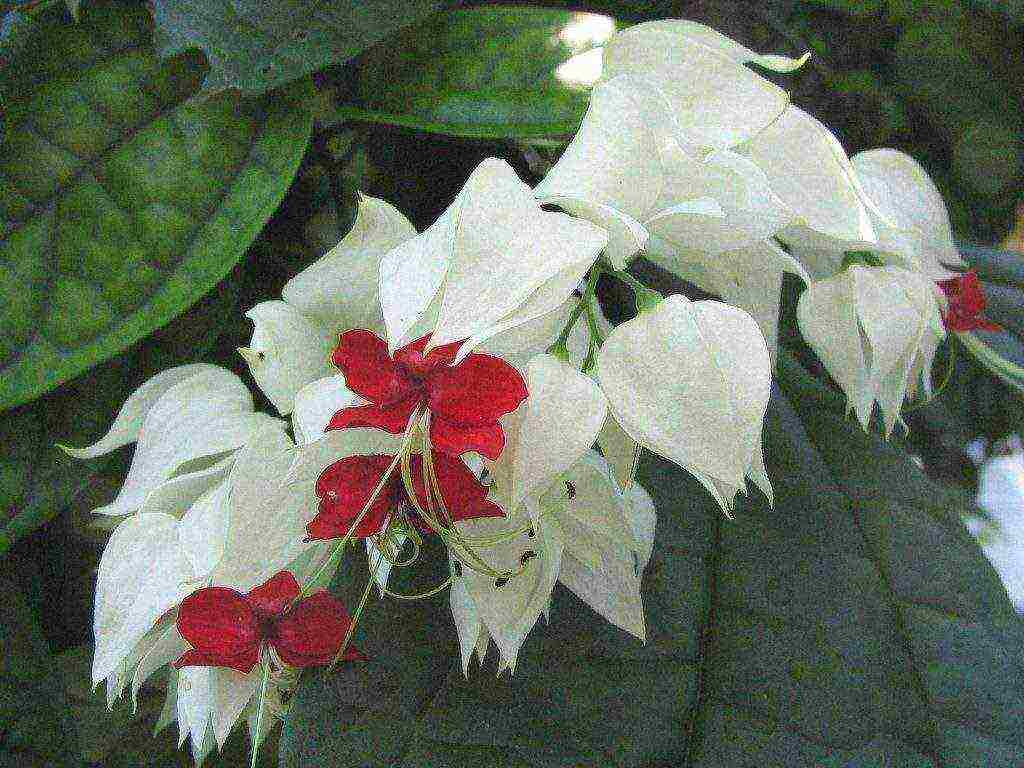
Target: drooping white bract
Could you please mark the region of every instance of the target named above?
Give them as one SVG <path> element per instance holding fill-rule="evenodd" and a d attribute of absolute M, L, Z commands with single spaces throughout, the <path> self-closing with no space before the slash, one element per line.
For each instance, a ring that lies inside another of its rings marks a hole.
<path fill-rule="evenodd" d="M 461 575 L 454 576 L 450 596 L 450 602 L 459 637 L 465 671 L 470 656 L 475 649 L 482 658 L 487 646 L 486 633 L 495 641 L 503 665 L 514 672 L 520 648 L 547 605 L 560 569 L 565 543 L 562 531 L 556 519 L 545 519 L 531 526 L 526 515 L 504 518 L 481 518 L 456 522 L 461 537 L 471 542 L 475 539 L 501 539 L 496 544 L 480 549 L 480 556 L 497 573 L 506 573 L 510 576 L 495 576 L 460 565 Z"/>
<path fill-rule="evenodd" d="M 591 450 L 606 417 L 607 404 L 597 384 L 571 366 L 549 355 L 538 355 L 527 365 L 527 384 L 531 395 L 521 407 L 503 421 L 508 442 L 502 455 L 491 467 L 493 478 L 492 498 L 510 512 L 507 520 L 472 521 L 458 527 L 468 539 L 515 533 L 511 540 L 496 548 L 481 546 L 478 554 L 491 565 L 494 558 L 511 568 L 517 552 L 530 563 L 539 558 L 552 558 L 551 562 L 505 580 L 474 572 L 463 555 L 462 575 L 454 579 L 450 599 L 460 641 L 464 671 L 474 650 L 482 657 L 489 636 L 496 641 L 503 666 L 514 669 L 520 646 L 541 613 L 546 610 L 555 580 L 560 580 L 603 617 L 643 640 L 645 632 L 638 582 L 653 539 L 653 508 L 632 501 L 620 489 L 604 459 Z"/>
<path fill-rule="evenodd" d="M 312 483 L 284 485 L 282 481 L 295 460 L 294 446 L 277 421 L 257 431 L 238 453 L 229 476 L 218 485 L 198 495 L 180 518 L 166 514 L 142 512 L 127 519 L 115 530 L 100 561 L 96 590 L 94 683 L 107 679 L 108 697 L 113 701 L 131 680 L 133 697 L 147 677 L 176 660 L 187 647 L 174 626 L 174 614 L 181 600 L 202 586 L 227 586 L 244 593 L 284 568 L 302 565 L 297 575 L 310 568 L 314 559 L 305 556 L 316 546 L 304 541 L 305 524 L 316 513 L 317 503 Z M 259 669 L 245 675 L 226 669 L 187 667 L 177 671 L 173 717 L 179 721 L 182 741 L 190 735 L 197 763 L 215 744 L 220 746 L 256 691 Z"/>
<path fill-rule="evenodd" d="M 687 145 L 711 149 L 727 149 L 752 136 L 773 122 L 790 103 L 787 93 L 744 65 L 749 62 L 780 73 L 798 69 L 806 60 L 773 55 L 760 55 L 712 29 L 698 23 L 680 20 L 659 20 L 636 25 L 616 34 L 604 47 L 603 76 L 609 79 L 624 73 L 641 76 L 649 80 L 665 94 L 676 131 Z"/>
<path fill-rule="evenodd" d="M 538 502 L 543 514 L 555 517 L 564 531 L 565 545 L 558 580 L 604 618 L 643 641 L 647 639 L 640 588 L 640 581 L 653 538 L 653 507 L 636 506 L 619 487 L 602 457 L 591 450 L 551 485 Z"/>
<path fill-rule="evenodd" d="M 529 397 L 517 410 L 502 419 L 507 443 L 500 458 L 491 467 L 496 487 L 493 498 L 504 510 L 514 512 L 523 504 L 534 521 L 539 517 L 534 501 L 560 473 L 566 471 L 593 446 L 607 414 L 608 404 L 597 383 L 568 364 L 550 355 L 535 356 L 527 365 L 526 380 Z"/>
<path fill-rule="evenodd" d="M 730 511 L 735 494 L 744 488 L 747 476 L 771 499 L 771 487 L 763 466 L 761 436 L 770 390 L 771 366 L 766 343 L 755 321 L 743 310 L 715 301 L 691 302 L 681 295 L 668 296 L 656 308 L 616 327 L 598 354 L 597 375 L 616 420 L 632 439 L 690 472 L 708 489 L 725 511 Z"/>
<path fill-rule="evenodd" d="M 900 409 L 906 396 L 913 396 L 919 388 L 926 394 L 930 393 L 931 368 L 936 350 L 945 333 L 933 283 L 919 273 L 896 267 L 869 267 L 854 265 L 834 277 L 814 284 L 800 296 L 797 313 L 801 332 L 848 398 L 849 406 L 867 430 L 874 403 L 880 406 L 887 437 L 900 419 Z"/>
<path fill-rule="evenodd" d="M 404 215 L 386 201 L 360 194 L 355 219 L 350 230 L 341 241 L 317 261 L 289 280 L 281 291 L 283 300 L 323 326 L 336 330 L 363 328 L 377 332 L 384 331 L 379 299 L 379 264 L 385 255 L 400 244 L 416 236 L 416 230 Z"/>
<path fill-rule="evenodd" d="M 948 211 L 939 191 L 925 170 L 911 157 L 895 149 L 880 148 L 860 152 L 850 159 L 866 197 L 874 204 L 868 208 L 879 239 L 877 251 L 897 258 L 897 266 L 922 272 L 932 280 L 948 279 L 955 274 L 944 267 L 965 265 L 954 243 Z"/>
<path fill-rule="evenodd" d="M 569 297 L 607 242 L 607 234 L 596 226 L 563 214 L 544 211 L 512 168 L 502 160 L 487 159 L 476 168 L 453 203 L 430 228 L 391 251 L 381 262 L 380 298 L 391 350 L 433 330 L 428 349 L 468 338 L 459 353 L 463 356 L 488 338 L 554 311 Z"/>
<path fill-rule="evenodd" d="M 137 446 L 124 484 L 114 502 L 93 510 L 99 514 L 118 516 L 135 512 L 148 501 L 148 495 L 174 476 L 174 484 L 163 488 L 153 504 L 165 512 L 181 511 L 179 499 L 198 490 L 209 489 L 229 467 L 226 462 L 216 462 L 244 445 L 257 430 L 277 420 L 255 411 L 251 394 L 241 380 L 228 370 L 207 364 L 193 364 L 170 369 L 150 379 L 128 398 L 107 434 L 92 446 L 78 449 L 65 447 L 65 451 L 77 458 L 95 458 L 137 440 Z M 189 471 L 175 476 L 183 466 Z"/>
<path fill-rule="evenodd" d="M 774 351 L 782 271 L 789 271 L 807 279 L 802 267 L 775 244 L 771 237 L 796 220 L 793 211 L 772 190 L 767 176 L 753 161 L 731 150 L 708 151 L 681 143 L 671 123 L 668 102 L 647 80 L 625 73 L 599 85 L 592 94 L 590 108 L 574 140 L 534 192 L 539 198 L 606 227 L 612 235 L 606 252 L 614 267 L 621 268 L 645 245 L 647 256 L 666 268 L 754 314 Z"/>
<path fill-rule="evenodd" d="M 250 346 L 239 349 L 259 386 L 283 416 L 292 413 L 298 392 L 313 381 L 337 373 L 330 363 L 330 355 L 340 332 L 355 328 L 382 330 L 378 296 L 380 259 L 393 248 L 416 234 L 414 228 L 400 212 L 383 200 L 361 195 L 353 227 L 338 244 L 322 257 L 290 280 L 282 289 L 282 300 L 264 301 L 245 313 L 255 324 Z"/>
<path fill-rule="evenodd" d="M 779 118 L 745 143 L 737 147 L 736 151 L 752 160 L 766 175 L 772 191 L 791 211 L 795 221 L 778 236 L 793 249 L 811 276 L 817 279 L 830 276 L 840 269 L 843 250 L 870 250 L 876 247 L 877 238 L 868 209 L 869 204 L 848 156 L 833 133 L 816 119 L 796 106 L 790 105 Z"/>

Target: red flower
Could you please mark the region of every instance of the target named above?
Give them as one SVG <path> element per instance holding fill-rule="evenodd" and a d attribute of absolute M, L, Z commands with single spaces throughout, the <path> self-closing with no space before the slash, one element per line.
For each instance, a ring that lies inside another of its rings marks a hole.
<path fill-rule="evenodd" d="M 517 370 L 501 359 L 485 354 L 470 354 L 457 365 L 451 366 L 461 342 L 452 343 L 422 354 L 430 336 L 425 336 L 389 355 L 386 342 L 367 330 L 351 330 L 341 335 L 331 359 L 344 375 L 349 389 L 369 401 L 370 405 L 346 408 L 336 413 L 327 426 L 329 430 L 350 427 L 374 427 L 396 435 L 403 432 L 412 413 L 417 407 L 424 406 L 431 412 L 430 441 L 435 449 L 456 456 L 474 450 L 493 461 L 497 459 L 504 445 L 504 435 L 497 419 L 517 408 L 527 395 L 525 383 Z"/>
<path fill-rule="evenodd" d="M 981 317 L 987 303 L 982 286 L 975 271 L 971 270 L 954 278 L 938 281 L 939 286 L 948 298 L 948 311 L 942 316 L 948 330 L 956 332 L 969 331 L 979 329 L 993 331 L 1001 330 L 1000 326 Z"/>
<path fill-rule="evenodd" d="M 245 595 L 227 587 L 207 587 L 194 592 L 181 603 L 177 620 L 178 631 L 192 647 L 174 663 L 175 668 L 190 666 L 212 666 L 227 667 L 247 675 L 258 662 L 261 645 L 269 642 L 284 663 L 294 667 L 306 667 L 330 664 L 338 653 L 350 627 L 351 620 L 343 605 L 323 590 L 291 605 L 300 593 L 300 588 L 291 572 L 282 571 Z M 360 653 L 350 646 L 343 655 L 345 660 L 363 659 Z"/>
<path fill-rule="evenodd" d="M 393 461 L 395 457 L 384 455 L 346 457 L 328 467 L 317 480 L 315 492 L 320 500 L 318 515 L 307 524 L 308 539 L 313 540 L 340 538 L 345 536 Z M 481 484 L 460 459 L 443 454 L 434 454 L 434 469 L 445 508 L 452 521 L 489 517 L 500 517 L 504 515 L 500 507 L 486 499 L 487 488 Z M 381 491 L 353 533 L 353 537 L 362 538 L 379 533 L 392 513 L 412 506 L 397 466 L 386 481 Z M 410 456 L 410 467 L 416 498 L 421 509 L 428 509 L 421 455 Z M 426 534 L 431 530 L 415 512 L 409 514 L 415 526 Z"/>

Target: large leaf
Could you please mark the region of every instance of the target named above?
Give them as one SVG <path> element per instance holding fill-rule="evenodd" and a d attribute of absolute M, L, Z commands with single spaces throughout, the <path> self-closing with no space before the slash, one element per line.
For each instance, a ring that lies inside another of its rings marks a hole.
<path fill-rule="evenodd" d="M 0 84 L 0 100 L 4 104 L 0 138 L 0 266 L 6 276 L 0 288 L 0 408 L 25 402 L 114 354 L 173 318 L 217 283 L 244 252 L 285 193 L 307 143 L 311 127 L 310 115 L 281 98 L 261 102 L 226 96 L 201 102 L 189 99 L 199 87 L 204 68 L 194 55 L 161 64 L 150 44 L 151 20 L 143 7 L 113 2 L 87 5 L 77 26 L 65 25 L 56 10 L 44 15 L 31 33 L 36 36 L 10 60 Z"/>
<path fill-rule="evenodd" d="M 924 477 L 900 448 L 884 444 L 843 417 L 841 399 L 784 358 L 785 395 L 776 390 L 768 415 L 766 453 L 776 496 L 775 511 L 758 499 L 740 503 L 734 521 L 726 521 L 697 482 L 661 461 L 644 460 L 641 481 L 651 490 L 660 513 L 654 555 L 643 581 L 649 640 L 644 646 L 603 621 L 559 587 L 547 626 L 537 626 L 520 655 L 516 676 L 494 678 L 493 655 L 487 669 L 463 680 L 445 600 L 427 604 L 370 604 L 356 638 L 375 661 L 305 681 L 283 732 L 280 766 L 653 766 L 920 766 L 1019 765 L 1024 758 L 1024 737 L 1017 726 L 1024 709 L 1024 676 L 1019 659 L 1022 628 L 997 577 L 962 526 L 948 496 Z"/>
<path fill-rule="evenodd" d="M 164 369 L 198 360 L 205 355 L 236 312 L 240 276 L 235 273 L 185 313 L 124 355 L 92 370 L 34 402 L 10 410 L 0 424 L 0 524 L 0 556 L 19 539 L 59 514 L 107 462 L 107 456 L 85 462 L 70 458 L 57 444 L 88 445 L 105 432 L 131 389 Z M 123 468 L 118 469 L 119 479 L 123 476 Z M 107 499 L 88 508 L 111 501 Z"/>
<path fill-rule="evenodd" d="M 364 60 L 354 102 L 342 108 L 341 114 L 354 119 L 388 123 L 425 131 L 477 138 L 525 138 L 570 135 L 576 130 L 587 107 L 590 87 L 601 73 L 600 52 L 586 53 L 609 38 L 615 29 L 615 21 L 609 16 L 529 7 L 479 7 L 442 14 L 370 52 Z"/>
<path fill-rule="evenodd" d="M 153 13 L 160 33 L 161 50 L 167 55 L 195 47 L 203 49 L 210 61 L 210 71 L 203 85 L 207 91 L 235 88 L 246 94 L 259 94 L 332 64 L 345 62 L 393 32 L 455 2 L 442 0 L 329 0 L 323 3 L 305 0 L 152 0 Z"/>
<path fill-rule="evenodd" d="M 35 402 L 6 412 L 0 420 L 0 556 L 16 541 L 58 514 L 89 481 L 92 475 L 104 465 L 106 458 L 101 458 L 83 462 L 70 457 L 57 447 L 58 442 L 86 446 L 104 433 L 124 399 L 127 367 L 124 361 L 118 360 L 95 369 Z"/>

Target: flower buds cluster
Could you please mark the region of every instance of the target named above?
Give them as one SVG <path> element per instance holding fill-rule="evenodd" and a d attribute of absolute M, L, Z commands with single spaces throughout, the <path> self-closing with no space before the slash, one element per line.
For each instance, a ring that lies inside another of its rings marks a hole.
<path fill-rule="evenodd" d="M 88 458 L 138 442 L 124 488 L 102 514 L 123 516 L 103 555 L 97 583 L 94 682 L 106 681 L 111 700 L 164 667 L 170 671 L 168 712 L 200 762 L 244 714 L 257 744 L 301 668 L 361 662 L 351 638 L 372 591 L 386 598 L 394 569 L 414 566 L 424 537 L 437 537 L 447 550 L 447 578 L 427 595 L 447 588 L 464 670 L 496 645 L 499 671 L 515 669 L 523 643 L 560 583 L 612 623 L 642 640 L 647 637 L 640 583 L 652 551 L 657 519 L 652 501 L 633 479 L 644 448 L 691 472 L 728 515 L 748 479 L 772 501 L 760 440 L 769 397 L 783 271 L 808 283 L 799 304 L 799 325 L 866 427 L 876 401 L 890 431 L 906 395 L 929 388 L 931 363 L 947 322 L 966 329 L 981 309 L 974 282 L 946 283 L 947 304 L 933 280 L 956 280 L 942 265 L 958 263 L 941 199 L 920 166 L 894 150 L 877 150 L 848 158 L 833 134 L 748 65 L 787 73 L 804 61 L 756 53 L 700 24 L 668 21 L 638 25 L 614 37 L 604 49 L 604 72 L 579 132 L 558 163 L 534 190 L 502 159 L 484 160 L 439 219 L 420 233 L 390 203 L 362 196 L 352 230 L 337 246 L 285 285 L 281 300 L 261 303 L 247 313 L 255 325 L 251 345 L 239 350 L 279 417 L 254 413 L 252 396 L 234 373 L 204 364 L 174 368 L 145 383 L 128 401 L 105 438 L 72 454 Z M 623 270 L 640 251 L 725 300 L 705 301 L 655 294 Z M 354 543 L 366 551 L 366 588 L 353 614 L 323 590 Z M 628 283 L 637 295 L 637 315 L 612 329 L 597 305 L 595 288 L 601 275 Z M 849 252 L 870 252 L 870 259 L 852 264 Z"/>

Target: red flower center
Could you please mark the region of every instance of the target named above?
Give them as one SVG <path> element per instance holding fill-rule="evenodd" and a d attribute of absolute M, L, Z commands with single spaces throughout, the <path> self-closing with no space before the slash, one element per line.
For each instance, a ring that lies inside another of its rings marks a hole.
<path fill-rule="evenodd" d="M 178 632 L 192 647 L 174 663 L 175 668 L 190 666 L 216 666 L 232 668 L 244 674 L 249 674 L 259 661 L 261 646 L 269 642 L 284 663 L 296 667 L 318 666 L 330 663 L 338 654 L 352 622 L 343 604 L 322 590 L 299 601 L 300 588 L 291 572 L 282 571 L 245 595 L 227 587 L 208 587 L 196 591 L 182 602 L 177 619 Z M 345 660 L 362 659 L 360 652 L 349 646 L 344 655 Z"/>
<path fill-rule="evenodd" d="M 346 408 L 335 414 L 326 428 L 373 427 L 398 435 L 405 430 L 413 413 L 423 407 L 430 412 L 430 441 L 435 450 L 456 456 L 473 450 L 492 460 L 497 460 L 504 445 L 504 435 L 498 419 L 517 408 L 527 395 L 525 383 L 516 369 L 501 359 L 485 354 L 470 354 L 453 366 L 461 342 L 445 345 L 424 354 L 429 337 L 425 336 L 390 355 L 385 342 L 368 330 L 353 330 L 342 334 L 331 359 L 344 375 L 348 388 L 368 401 L 369 405 Z"/>
<path fill-rule="evenodd" d="M 980 329 L 992 331 L 1001 330 L 1000 326 L 987 320 L 981 316 L 987 305 L 987 301 L 983 287 L 975 271 L 971 270 L 954 278 L 943 280 L 937 283 L 948 299 L 948 308 L 942 317 L 948 330 L 956 332 L 962 332 Z"/>
<path fill-rule="evenodd" d="M 307 526 L 308 540 L 336 539 L 346 536 L 361 514 L 361 519 L 351 535 L 355 538 L 363 538 L 380 533 L 392 515 L 404 510 L 409 511 L 411 522 L 426 534 L 431 531 L 418 514 L 409 510 L 415 508 L 397 468 L 388 476 L 378 496 L 367 510 L 367 503 L 393 460 L 392 456 L 373 455 L 345 457 L 327 468 L 317 480 L 315 491 L 320 501 L 317 515 Z M 433 509 L 435 514 L 444 517 L 439 511 L 440 501 L 451 521 L 504 516 L 501 508 L 486 498 L 488 491 L 460 459 L 437 453 L 433 458 L 434 472 L 440 492 L 440 500 L 432 487 L 428 503 L 427 487 L 424 481 L 422 457 L 418 454 L 410 457 L 410 468 L 416 500 L 420 509 Z"/>

